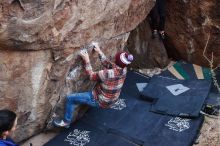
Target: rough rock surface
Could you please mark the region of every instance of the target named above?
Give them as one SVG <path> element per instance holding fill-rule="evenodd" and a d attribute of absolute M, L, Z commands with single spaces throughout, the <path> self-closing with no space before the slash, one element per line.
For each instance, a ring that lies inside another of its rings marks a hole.
<path fill-rule="evenodd" d="M 220 116 L 218 116 L 217 119 L 214 119 L 209 117 L 205 117 L 205 118 L 202 129 L 201 130 L 201 134 L 198 140 L 199 144 L 197 145 L 193 145 L 196 146 L 219 146 L 220 144 Z"/>
<path fill-rule="evenodd" d="M 133 29 L 146 17 L 154 4 L 154 0 L 36 0 L 1 0 L 0 3 L 0 108 L 7 108 L 13 110 L 18 114 L 19 119 L 18 128 L 15 133 L 14 137 L 16 141 L 20 141 L 29 137 L 37 133 L 44 128 L 46 120 L 52 108 L 57 102 L 62 103 L 66 94 L 73 92 L 87 90 L 93 85 L 88 79 L 83 72 L 80 58 L 77 57 L 77 53 L 80 48 L 94 40 L 99 42 L 104 52 L 109 56 L 113 54 L 118 50 L 122 50 L 126 44 L 130 31 Z M 98 70 L 99 65 L 94 65 L 98 61 L 93 54 L 93 66 Z"/>
<path fill-rule="evenodd" d="M 220 8 L 219 10 L 220 4 L 220 0 L 201 0 L 203 1 L 195 0 L 167 0 L 167 12 L 166 31 L 168 35 L 167 41 L 170 48 L 170 54 L 176 58 L 181 58 L 192 62 L 196 64 L 204 65 L 208 65 L 202 54 L 208 40 L 208 44 L 206 53 L 211 59 L 211 52 L 215 53 L 214 54 L 214 60 L 215 64 L 220 64 Z M 177 48 L 175 49 L 172 48 Z"/>
<path fill-rule="evenodd" d="M 148 18 L 147 17 L 144 21 L 139 24 L 137 28 L 132 31 L 131 31 L 130 35 L 128 39 L 127 48 L 133 55 L 134 53 L 134 61 L 131 66 L 131 67 L 135 69 L 152 68 L 158 67 L 163 68 L 168 65 L 169 61 L 166 50 L 164 46 L 163 42 L 159 37 L 159 35 L 152 39 L 152 35 L 150 25 Z"/>
<path fill-rule="evenodd" d="M 152 6 L 152 0 L 140 0 L 142 1 L 134 0 L 106 0 L 102 1 L 98 0 L 40 0 L 37 1 L 33 0 L 2 0 L 0 9 L 1 13 L 0 19 L 1 25 L 0 43 L 2 49 L 33 50 L 39 50 L 52 48 L 58 45 L 66 48 L 75 47 L 80 47 L 86 43 L 95 39 L 99 40 L 101 35 L 103 39 L 108 39 L 134 29 L 137 24 L 144 18 Z"/>

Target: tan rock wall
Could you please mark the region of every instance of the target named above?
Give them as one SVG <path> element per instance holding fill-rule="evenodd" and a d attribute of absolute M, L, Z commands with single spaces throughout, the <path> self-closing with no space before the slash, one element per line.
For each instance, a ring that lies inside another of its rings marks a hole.
<path fill-rule="evenodd" d="M 47 86 L 48 81 L 46 77 L 47 73 L 47 68 L 51 63 L 51 54 L 49 50 L 47 51 L 28 52 L 12 51 L 1 51 L 0 54 L 0 105 L 1 109 L 8 108 L 15 111 L 18 115 L 18 128 L 16 136 L 19 140 L 20 137 L 21 139 L 30 134 L 40 130 L 42 127 L 42 121 L 44 121 L 46 117 L 46 113 L 48 112 L 49 107 L 46 101 L 46 97 L 44 96 Z"/>

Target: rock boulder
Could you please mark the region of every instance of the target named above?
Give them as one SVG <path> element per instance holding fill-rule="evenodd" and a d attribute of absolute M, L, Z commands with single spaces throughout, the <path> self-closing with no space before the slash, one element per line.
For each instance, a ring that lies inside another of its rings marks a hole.
<path fill-rule="evenodd" d="M 205 54 L 210 58 L 213 51 L 214 57 L 214 65 L 220 64 L 220 10 L 219 8 L 220 4 L 220 0 L 204 0 L 200 1 L 196 0 L 181 0 L 183 1 L 175 0 L 167 0 L 167 12 L 166 31 L 168 35 L 167 41 L 167 45 L 171 49 L 168 51 L 171 55 L 173 57 L 180 59 L 180 58 L 197 64 L 202 65 L 208 66 L 208 63 L 203 56 L 203 52 L 207 42 L 207 48 Z"/>

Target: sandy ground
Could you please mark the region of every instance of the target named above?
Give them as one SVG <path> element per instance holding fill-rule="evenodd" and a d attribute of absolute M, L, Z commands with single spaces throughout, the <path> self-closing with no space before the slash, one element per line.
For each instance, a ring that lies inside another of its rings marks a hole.
<path fill-rule="evenodd" d="M 215 119 L 207 117 L 205 117 L 204 123 L 201 130 L 201 134 L 199 137 L 198 141 L 199 143 L 193 146 L 220 146 L 220 117 L 219 115 L 219 119 Z M 20 146 L 30 146 L 30 143 L 34 144 L 32 145 L 35 146 L 42 146 L 47 142 L 58 134 L 60 133 L 54 133 L 50 132 L 46 134 L 44 133 L 42 133 L 30 139 Z"/>
<path fill-rule="evenodd" d="M 219 115 L 218 119 L 208 118 L 210 117 L 205 117 L 205 122 L 204 120 L 203 126 L 201 130 L 201 134 L 199 138 L 199 144 L 194 146 L 220 146 L 220 117 Z"/>
<path fill-rule="evenodd" d="M 51 133 L 45 133 L 47 134 L 43 133 L 39 134 L 40 135 L 35 136 L 28 140 L 20 146 L 30 146 L 30 144 L 31 142 L 33 146 L 43 146 L 43 144 L 47 143 L 47 142 L 58 134 L 60 133 L 55 133 L 49 132 Z"/>

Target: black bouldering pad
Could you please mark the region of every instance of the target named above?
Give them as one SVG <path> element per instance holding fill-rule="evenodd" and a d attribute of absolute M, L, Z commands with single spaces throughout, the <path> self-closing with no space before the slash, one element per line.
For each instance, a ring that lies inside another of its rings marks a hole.
<path fill-rule="evenodd" d="M 78 122 L 71 126 L 68 130 L 64 130 L 62 133 L 55 137 L 43 146 L 136 146 L 134 143 L 121 137 L 110 133 L 107 133 L 107 131 L 94 127 L 81 121 L 78 121 Z"/>
<path fill-rule="evenodd" d="M 116 124 L 114 128 L 109 131 L 113 132 L 115 134 L 122 136 L 126 135 L 126 138 L 132 141 L 134 139 L 137 141 L 143 141 L 145 146 L 177 146 L 175 145 L 182 146 L 188 146 L 193 144 L 203 122 L 203 116 L 199 116 L 199 118 L 193 119 L 187 119 L 176 117 L 161 115 L 150 112 L 149 113 L 150 105 L 151 104 L 145 104 L 141 102 L 140 102 L 136 104 L 136 105 L 130 113 L 130 114 L 126 115 L 120 122 Z M 147 114 L 144 114 L 144 110 L 145 112 Z"/>
<path fill-rule="evenodd" d="M 146 140 L 144 146 L 192 146 L 197 138 L 205 117 L 201 116 L 196 119 L 185 119 L 177 117 L 171 117 L 163 118 L 160 125 L 158 125 L 157 129 L 158 131 L 153 132 L 150 137 Z"/>
<path fill-rule="evenodd" d="M 212 83 L 209 96 L 207 98 L 203 107 L 203 111 L 208 107 L 209 110 L 210 106 L 214 107 L 214 109 L 218 109 L 219 105 L 219 95 L 220 93 L 217 88 L 214 84 L 212 77 L 212 75 L 210 69 L 205 67 L 199 66 L 194 64 L 188 63 L 184 61 L 178 61 L 171 67 L 161 73 L 160 76 L 178 79 L 181 76 L 183 80 L 191 79 L 189 80 L 202 79 L 211 80 L 212 82 Z M 220 84 L 220 69 L 218 68 L 214 70 L 215 79 L 217 80 L 217 84 Z M 146 100 L 147 99 L 152 101 L 153 99 L 155 102 L 155 99 L 150 97 L 146 98 L 147 97 L 143 98 Z M 213 109 L 212 107 L 211 109 Z"/>
<path fill-rule="evenodd" d="M 162 114 L 191 118 L 189 117 L 198 117 L 203 105 L 205 100 L 208 96 L 210 90 L 211 82 L 208 80 L 181 80 L 158 76 L 153 76 L 155 77 L 152 77 L 148 85 L 144 90 L 142 93 L 142 96 L 148 98 L 150 97 L 156 99 L 156 100 L 152 105 L 151 111 Z"/>

